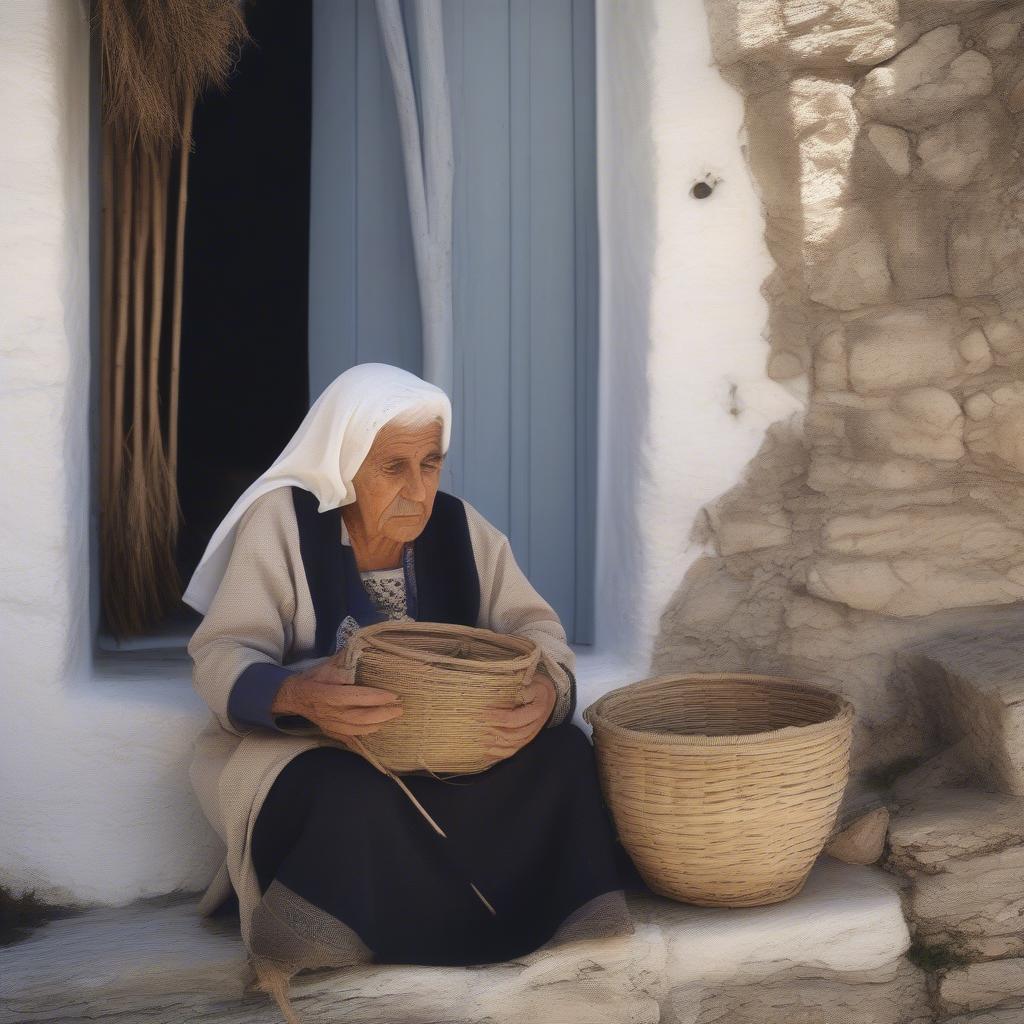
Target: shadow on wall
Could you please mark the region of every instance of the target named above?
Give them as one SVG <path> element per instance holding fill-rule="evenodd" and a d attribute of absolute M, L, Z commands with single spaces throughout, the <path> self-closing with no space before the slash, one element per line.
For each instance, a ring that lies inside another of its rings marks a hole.
<path fill-rule="evenodd" d="M 604 62 L 598 69 L 598 201 L 601 230 L 601 298 L 599 401 L 599 507 L 596 594 L 596 635 L 605 649 L 630 653 L 644 627 L 642 603 L 632 599 L 639 592 L 643 570 L 643 534 L 638 497 L 643 467 L 639 454 L 644 450 L 644 430 L 650 418 L 648 376 L 649 348 L 645 342 L 652 334 L 651 314 L 658 229 L 656 197 L 651 185 L 658 177 L 649 109 L 654 86 L 650 56 L 658 27 L 654 4 L 640 4 L 626 10 L 619 5 L 598 3 L 598 51 Z"/>

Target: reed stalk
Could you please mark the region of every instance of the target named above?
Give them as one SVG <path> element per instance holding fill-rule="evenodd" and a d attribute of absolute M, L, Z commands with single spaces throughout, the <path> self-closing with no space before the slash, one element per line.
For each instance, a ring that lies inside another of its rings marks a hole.
<path fill-rule="evenodd" d="M 183 140 L 180 148 L 178 196 L 176 223 L 173 310 L 171 337 L 170 393 L 168 418 L 169 464 L 171 475 L 176 477 L 177 468 L 180 371 L 180 356 L 182 321 L 185 225 L 188 191 L 189 157 L 190 152 L 194 103 L 189 95 L 185 97 L 183 115 Z"/>
<path fill-rule="evenodd" d="M 125 379 L 127 353 L 131 258 L 130 246 L 132 219 L 132 199 L 133 193 L 132 154 L 122 138 L 117 157 L 119 211 L 118 209 L 116 332 L 114 351 L 113 384 L 113 419 L 111 435 L 111 480 L 115 499 L 123 462 Z"/>
<path fill-rule="evenodd" d="M 123 614 L 129 632 L 138 632 L 154 614 L 153 579 L 152 520 L 149 513 L 144 456 L 144 396 L 145 336 L 147 305 L 146 274 L 151 222 L 149 153 L 145 148 L 137 147 L 136 202 L 132 294 L 133 320 L 132 395 L 132 418 L 129 430 L 130 446 L 126 516 L 128 560 L 124 568 L 127 574 L 127 591 L 133 598 Z"/>
<path fill-rule="evenodd" d="M 209 86 L 223 87 L 248 36 L 238 0 L 94 0 L 94 25 L 100 37 L 103 124 L 102 171 L 100 398 L 101 452 L 100 463 L 101 593 L 106 623 L 117 636 L 138 632 L 154 624 L 180 600 L 182 587 L 174 555 L 182 518 L 177 482 L 184 240 L 193 111 L 196 99 Z M 179 179 L 174 237 L 174 267 L 168 380 L 160 380 L 168 236 L 168 194 L 173 148 L 179 149 Z M 164 443 L 160 400 L 166 395 L 169 445 Z"/>
<path fill-rule="evenodd" d="M 170 470 L 163 439 L 161 419 L 160 362 L 166 264 L 168 191 L 171 153 L 167 147 L 161 146 L 151 163 L 152 183 L 152 197 L 151 314 L 147 408 L 149 415 L 145 456 L 149 502 L 156 535 L 154 539 L 156 602 L 160 609 L 169 609 L 181 597 L 181 582 L 174 555 L 180 521 L 180 511 L 174 477 Z"/>
<path fill-rule="evenodd" d="M 100 437 L 107 438 L 110 432 L 112 403 L 111 386 L 113 343 L 112 333 L 114 290 L 114 158 L 112 132 L 110 124 L 104 124 L 102 130 L 102 161 L 101 165 L 102 185 L 101 282 L 100 337 Z M 111 492 L 110 482 L 111 470 L 111 445 L 104 443 L 101 447 L 101 460 L 100 505 L 101 511 L 109 507 Z"/>

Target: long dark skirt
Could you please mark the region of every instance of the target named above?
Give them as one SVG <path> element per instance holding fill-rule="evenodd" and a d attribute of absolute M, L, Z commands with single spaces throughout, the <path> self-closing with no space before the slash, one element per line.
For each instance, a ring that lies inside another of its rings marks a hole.
<path fill-rule="evenodd" d="M 305 910 L 278 913 L 277 920 L 309 917 L 311 907 L 324 918 L 311 929 L 317 936 L 341 929 L 362 943 L 367 960 L 378 963 L 473 964 L 501 961 L 533 951 L 548 941 L 571 914 L 583 919 L 582 934 L 587 936 L 587 913 L 612 935 L 632 930 L 632 921 L 623 921 L 623 890 L 646 889 L 619 840 L 600 792 L 593 747 L 584 731 L 567 722 L 543 730 L 521 750 L 481 773 L 440 779 L 418 773 L 402 778 L 448 836 L 438 836 L 395 783 L 353 752 L 335 747 L 319 747 L 295 757 L 278 776 L 262 806 L 254 828 L 252 856 L 265 904 L 269 888 Z M 477 887 L 497 913 L 492 914 L 469 885 Z"/>

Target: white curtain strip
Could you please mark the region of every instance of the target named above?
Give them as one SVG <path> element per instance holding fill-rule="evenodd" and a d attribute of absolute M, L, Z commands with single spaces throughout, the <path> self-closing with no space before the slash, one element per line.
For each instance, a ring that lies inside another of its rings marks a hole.
<path fill-rule="evenodd" d="M 452 215 L 454 164 L 451 110 L 446 70 L 441 0 L 416 0 L 413 37 L 418 59 L 420 97 L 423 121 L 421 131 L 402 11 L 398 0 L 375 0 L 382 38 L 394 86 L 403 154 L 422 318 L 423 378 L 453 395 Z"/>

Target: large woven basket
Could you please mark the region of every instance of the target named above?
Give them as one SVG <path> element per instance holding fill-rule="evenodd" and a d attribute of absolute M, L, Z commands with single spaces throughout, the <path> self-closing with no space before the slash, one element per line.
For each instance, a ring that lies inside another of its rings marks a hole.
<path fill-rule="evenodd" d="M 517 634 L 501 634 L 486 629 L 431 622 L 383 622 L 360 629 L 348 642 L 345 664 L 354 670 L 356 683 L 388 690 L 403 697 L 404 715 L 359 738 L 363 748 L 385 767 L 396 773 L 424 770 L 432 772 L 471 773 L 488 769 L 498 760 L 486 750 L 490 734 L 484 722 L 487 707 L 514 708 L 525 703 L 525 686 L 529 684 L 542 654 L 535 641 Z"/>
<path fill-rule="evenodd" d="M 592 725 L 601 787 L 623 843 L 651 891 L 680 901 L 707 906 L 749 907 L 783 901 L 799 893 L 834 824 L 848 776 L 854 708 L 844 697 L 823 688 L 789 678 L 748 674 L 662 675 L 611 691 L 590 705 L 582 715 Z"/>

